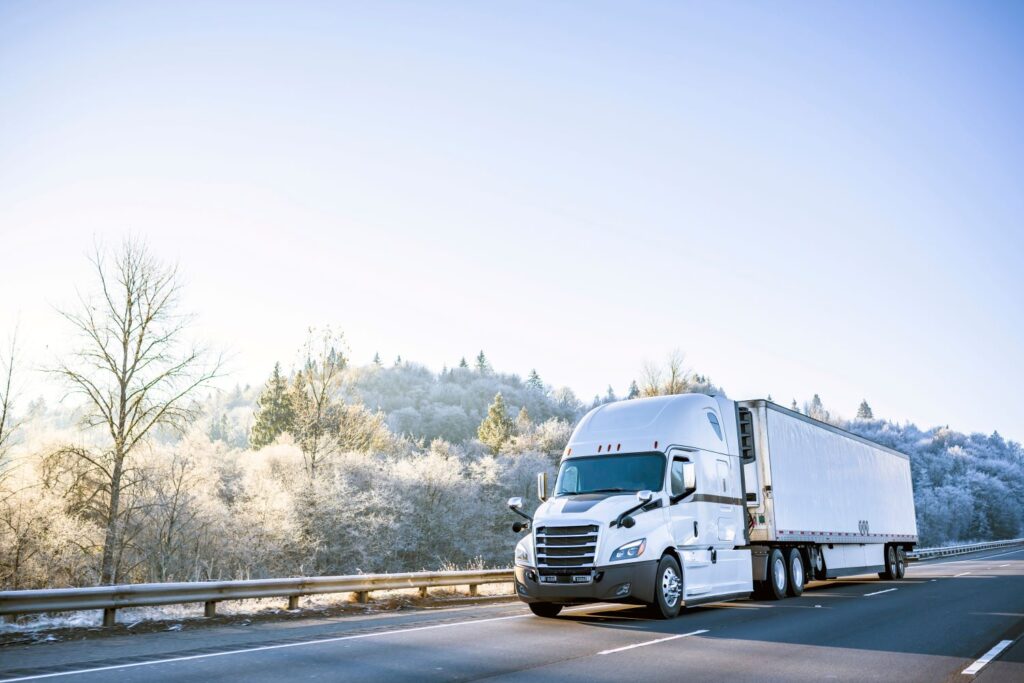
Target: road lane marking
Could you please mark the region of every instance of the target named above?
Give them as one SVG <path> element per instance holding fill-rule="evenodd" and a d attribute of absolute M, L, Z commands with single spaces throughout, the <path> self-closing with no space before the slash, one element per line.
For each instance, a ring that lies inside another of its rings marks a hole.
<path fill-rule="evenodd" d="M 620 652 L 632 649 L 656 644 L 681 638 L 702 634 L 708 632 L 707 628 L 695 631 L 671 636 L 644 642 L 598 652 L 597 655 L 606 655 Z"/>
<path fill-rule="evenodd" d="M 961 672 L 962 674 L 969 675 L 977 674 L 984 666 L 993 660 L 1004 650 L 1012 644 L 1013 640 L 1003 640 L 992 648 L 970 666 Z"/>
<path fill-rule="evenodd" d="M 17 681 L 27 681 L 110 671 L 146 666 L 211 658 L 215 657 L 283 649 L 302 646 L 315 645 L 359 639 L 401 634 L 466 625 L 501 621 L 531 617 L 530 613 L 431 625 L 384 631 L 358 634 L 291 643 L 278 644 L 218 652 L 184 656 L 92 668 L 0 679 L 0 683 L 13 683 Z M 563 612 L 577 611 L 599 607 L 607 609 L 607 605 L 599 603 L 591 605 L 563 610 Z"/>
<path fill-rule="evenodd" d="M 1008 562 L 1007 564 L 1005 564 L 999 565 L 999 569 L 1000 568 L 1011 566 Z"/>
<path fill-rule="evenodd" d="M 966 571 L 968 572 L 963 572 L 954 576 L 954 578 L 959 577 L 961 577 L 966 575 L 971 574 L 971 571 Z"/>
<path fill-rule="evenodd" d="M 896 588 L 891 588 L 887 589 L 866 594 L 862 597 L 868 597 L 899 590 Z"/>

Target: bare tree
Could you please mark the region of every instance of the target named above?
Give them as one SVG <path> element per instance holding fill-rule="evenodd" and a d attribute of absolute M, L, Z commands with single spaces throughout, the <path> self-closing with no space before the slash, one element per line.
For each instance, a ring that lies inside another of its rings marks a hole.
<path fill-rule="evenodd" d="M 180 284 L 176 268 L 159 262 L 141 240 L 127 239 L 116 252 L 97 246 L 91 258 L 98 288 L 94 297 L 79 296 L 78 308 L 60 312 L 79 338 L 77 349 L 51 370 L 63 379 L 73 393 L 85 398 L 84 424 L 101 429 L 110 440 L 101 453 L 83 450 L 77 452 L 101 473 L 106 500 L 104 522 L 105 529 L 100 572 L 101 583 L 117 581 L 127 511 L 123 505 L 127 470 L 133 453 L 161 427 L 180 429 L 195 416 L 195 405 L 188 399 L 198 388 L 207 384 L 219 373 L 221 358 L 208 363 L 208 355 L 203 348 L 186 345 L 182 338 L 192 317 L 178 313 Z"/>
<path fill-rule="evenodd" d="M 641 370 L 640 395 L 646 397 L 687 393 L 692 388 L 691 374 L 685 367 L 684 363 L 685 355 L 677 349 L 668 354 L 664 368 L 649 361 L 645 362 Z"/>
<path fill-rule="evenodd" d="M 13 435 L 21 425 L 21 420 L 16 420 L 13 413 L 16 389 L 14 383 L 18 356 L 17 337 L 17 328 L 15 328 L 5 354 L 0 354 L 0 478 L 2 478 L 6 467 L 5 459 L 10 448 Z"/>
<path fill-rule="evenodd" d="M 296 374 L 293 384 L 293 403 L 295 414 L 295 435 L 304 457 L 307 473 L 312 480 L 316 477 L 319 465 L 338 451 L 339 411 L 339 393 L 341 385 L 342 373 L 348 362 L 343 354 L 344 342 L 342 333 L 333 333 L 329 327 L 319 331 L 310 328 L 303 350 L 303 368 Z"/>

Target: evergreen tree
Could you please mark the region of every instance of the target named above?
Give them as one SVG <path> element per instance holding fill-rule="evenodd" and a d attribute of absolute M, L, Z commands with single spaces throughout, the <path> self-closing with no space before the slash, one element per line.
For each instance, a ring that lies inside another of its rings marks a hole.
<path fill-rule="evenodd" d="M 378 367 L 382 367 L 382 360 L 381 360 L 379 352 L 376 352 L 373 359 L 373 364 Z"/>
<path fill-rule="evenodd" d="M 866 400 L 862 400 L 857 412 L 856 417 L 857 419 L 866 420 L 873 420 L 873 412 Z"/>
<path fill-rule="evenodd" d="M 607 387 L 606 397 L 605 395 L 604 402 L 607 403 L 614 402 L 618 400 L 618 399 L 611 385 Z"/>
<path fill-rule="evenodd" d="M 524 405 L 520 410 L 515 421 L 515 432 L 520 435 L 529 433 L 532 426 L 532 422 L 526 407 Z"/>
<path fill-rule="evenodd" d="M 400 353 L 396 358 L 394 365 L 396 367 L 400 367 L 402 364 L 402 359 Z"/>
<path fill-rule="evenodd" d="M 458 367 L 461 368 L 468 368 L 468 364 L 464 356 L 460 359 L 460 361 Z"/>
<path fill-rule="evenodd" d="M 530 389 L 534 391 L 543 392 L 544 390 L 544 385 L 536 370 L 533 368 L 530 372 L 525 384 Z"/>
<path fill-rule="evenodd" d="M 792 401 L 790 408 L 792 410 L 795 412 L 800 412 L 796 399 L 794 398 Z"/>
<path fill-rule="evenodd" d="M 258 399 L 254 423 L 252 429 L 250 440 L 252 446 L 258 449 L 273 442 L 281 433 L 293 430 L 295 419 L 295 413 L 290 394 L 287 380 L 281 375 L 279 362 L 275 364 L 272 374 L 265 387 Z"/>
<path fill-rule="evenodd" d="M 633 380 L 630 385 L 628 394 L 626 399 L 634 399 L 640 396 L 640 390 L 635 380 Z"/>
<path fill-rule="evenodd" d="M 767 401 L 772 402 L 774 402 L 771 394 L 769 393 L 767 397 Z"/>
<path fill-rule="evenodd" d="M 494 454 L 498 453 L 503 445 L 511 438 L 515 426 L 512 420 L 508 417 L 505 404 L 501 392 L 495 395 L 493 403 L 489 406 L 487 415 L 478 427 L 477 435 L 480 441 L 491 449 Z"/>
<path fill-rule="evenodd" d="M 489 364 L 485 355 L 482 349 L 476 358 L 475 364 L 475 368 L 479 373 L 484 374 L 489 370 Z"/>

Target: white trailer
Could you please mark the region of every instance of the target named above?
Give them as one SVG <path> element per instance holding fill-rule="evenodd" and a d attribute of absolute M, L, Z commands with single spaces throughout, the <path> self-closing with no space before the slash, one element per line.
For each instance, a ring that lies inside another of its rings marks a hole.
<path fill-rule="evenodd" d="M 509 506 L 528 521 L 513 528 L 530 532 L 516 545 L 516 592 L 539 616 L 556 616 L 563 605 L 599 601 L 643 603 L 661 617 L 675 616 L 683 606 L 746 597 L 754 593 L 773 599 L 800 595 L 807 580 L 873 572 L 890 579 L 903 578 L 906 553 L 917 541 L 909 462 L 906 455 L 764 400 L 735 402 L 721 397 L 691 394 L 616 402 L 592 409 L 577 426 L 564 453 L 552 497 L 543 476 L 537 478 L 542 503 L 532 518 L 523 511 L 522 499 L 510 499 Z"/>

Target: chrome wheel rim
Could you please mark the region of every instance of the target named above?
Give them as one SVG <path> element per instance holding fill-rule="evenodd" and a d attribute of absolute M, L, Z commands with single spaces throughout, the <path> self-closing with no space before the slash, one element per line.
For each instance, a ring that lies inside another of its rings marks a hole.
<path fill-rule="evenodd" d="M 891 573 L 896 574 L 898 573 L 898 567 L 895 549 L 891 545 L 888 551 L 889 566 Z"/>
<path fill-rule="evenodd" d="M 780 557 L 775 560 L 773 567 L 773 572 L 776 588 L 781 591 L 785 588 L 786 570 L 785 565 L 781 557 Z"/>
<path fill-rule="evenodd" d="M 804 583 L 804 573 L 802 561 L 798 555 L 794 554 L 792 572 L 794 583 L 797 588 L 802 587 Z"/>
<path fill-rule="evenodd" d="M 666 567 L 662 576 L 661 588 L 664 599 L 668 607 L 672 608 L 678 603 L 681 591 L 681 587 L 679 577 L 673 567 Z"/>

